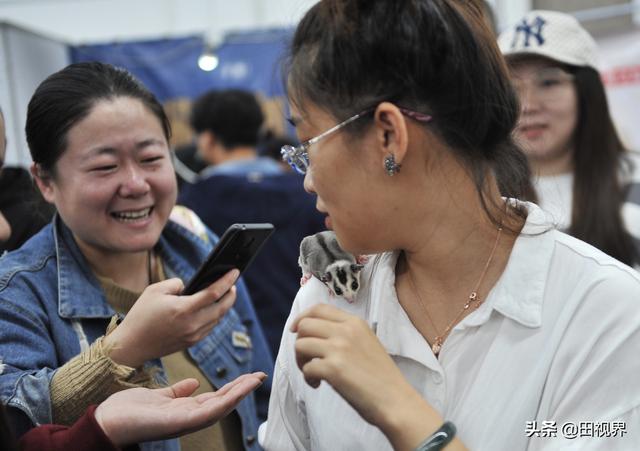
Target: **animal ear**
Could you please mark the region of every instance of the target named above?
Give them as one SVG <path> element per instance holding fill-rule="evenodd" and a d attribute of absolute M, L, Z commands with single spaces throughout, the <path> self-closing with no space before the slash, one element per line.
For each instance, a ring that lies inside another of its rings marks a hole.
<path fill-rule="evenodd" d="M 330 272 L 326 272 L 321 278 L 321 281 L 326 283 L 332 281 L 332 275 Z"/>
<path fill-rule="evenodd" d="M 357 273 L 361 271 L 364 267 L 364 265 L 360 264 L 351 264 L 350 268 L 352 272 Z"/>

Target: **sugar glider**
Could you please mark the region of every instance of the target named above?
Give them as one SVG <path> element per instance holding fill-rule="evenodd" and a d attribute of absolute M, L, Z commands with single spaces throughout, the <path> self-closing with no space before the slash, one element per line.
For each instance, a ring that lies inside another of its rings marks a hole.
<path fill-rule="evenodd" d="M 353 302 L 360 286 L 360 272 L 364 266 L 356 257 L 346 252 L 339 246 L 335 233 L 331 231 L 323 231 L 305 238 L 301 241 L 299 263 L 303 273 L 302 284 L 312 276 L 314 276 L 326 284 L 332 294 L 343 297 L 349 302 Z"/>

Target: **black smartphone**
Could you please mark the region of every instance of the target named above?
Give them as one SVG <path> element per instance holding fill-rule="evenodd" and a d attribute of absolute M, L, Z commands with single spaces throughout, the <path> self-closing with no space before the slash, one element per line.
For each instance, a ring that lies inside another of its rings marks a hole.
<path fill-rule="evenodd" d="M 231 270 L 235 268 L 242 272 L 247 268 L 274 230 L 274 225 L 267 223 L 259 224 L 233 224 L 226 230 L 206 259 L 185 287 L 182 294 L 189 295 L 197 292 L 207 287 Z"/>

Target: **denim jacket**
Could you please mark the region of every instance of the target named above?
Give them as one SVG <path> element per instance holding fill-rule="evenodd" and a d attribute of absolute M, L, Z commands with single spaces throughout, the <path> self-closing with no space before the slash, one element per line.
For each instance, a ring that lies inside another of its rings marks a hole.
<path fill-rule="evenodd" d="M 107 302 L 101 287 L 73 238 L 71 231 L 57 217 L 21 248 L 0 258 L 0 399 L 6 406 L 11 421 L 19 429 L 52 422 L 49 384 L 56 369 L 77 355 L 105 332 L 107 324 L 115 312 Z M 273 362 L 243 281 L 237 281 L 237 301 L 207 337 L 188 349 L 190 355 L 215 387 L 220 387 L 243 373 L 258 371 L 273 375 Z M 209 243 L 170 220 L 154 250 L 161 257 L 166 277 L 179 277 L 186 281 L 193 275 L 218 238 L 209 232 Z M 241 420 L 245 448 L 252 451 L 260 449 L 256 439 L 259 422 L 266 419 L 270 382 L 269 377 L 256 392 L 246 397 L 236 408 Z M 179 450 L 178 439 L 143 443 L 142 450 Z M 232 340 L 233 332 L 247 333 L 251 339 L 252 348 Z M 166 380 L 160 361 L 148 362 L 159 367 L 158 379 Z"/>

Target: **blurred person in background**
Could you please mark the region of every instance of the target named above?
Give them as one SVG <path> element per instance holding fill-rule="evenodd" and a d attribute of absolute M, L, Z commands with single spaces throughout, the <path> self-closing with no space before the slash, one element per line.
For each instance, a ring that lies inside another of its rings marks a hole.
<path fill-rule="evenodd" d="M 4 161 L 6 153 L 7 142 L 5 130 L 5 119 L 3 113 L 0 109 L 0 256 L 5 251 L 16 249 L 49 222 L 54 212 L 52 206 L 46 203 L 36 188 L 30 175 L 26 169 L 18 167 L 4 167 Z"/>
<path fill-rule="evenodd" d="M 515 133 L 531 165 L 535 199 L 540 206 L 550 214 L 560 229 L 591 244 L 626 264 L 638 267 L 640 261 L 640 154 L 627 150 L 619 138 L 610 114 L 604 86 L 597 68 L 597 47 L 594 40 L 575 18 L 567 14 L 553 11 L 531 11 L 499 36 L 499 45 L 506 58 L 521 105 L 521 115 Z"/>
<path fill-rule="evenodd" d="M 249 290 L 256 312 L 274 356 L 278 350 L 284 325 L 299 285 L 301 273 L 297 263 L 300 243 L 304 237 L 325 229 L 324 217 L 316 211 L 313 197 L 304 191 L 299 174 L 283 169 L 282 162 L 258 152 L 263 116 L 260 106 L 254 95 L 246 91 L 232 90 L 207 93 L 195 102 L 191 119 L 193 127 L 198 134 L 197 142 L 201 155 L 211 163 L 194 184 L 184 184 L 177 202 L 194 211 L 211 230 L 221 235 L 230 224 L 247 222 L 272 223 L 276 230 L 243 276 Z"/>
<path fill-rule="evenodd" d="M 274 159 L 280 165 L 284 172 L 288 172 L 292 171 L 291 167 L 282 159 L 281 150 L 283 146 L 288 145 L 294 146 L 300 144 L 294 138 L 282 135 L 278 135 L 269 130 L 259 144 L 259 155 Z"/>
<path fill-rule="evenodd" d="M 200 179 L 206 179 L 214 175 L 245 175 L 253 173 L 258 176 L 282 173 L 281 166 L 271 159 L 258 155 L 257 148 L 264 119 L 263 111 L 254 94 L 245 90 L 231 89 L 230 90 L 210 91 L 196 99 L 192 107 L 191 124 L 196 134 L 196 143 L 199 155 L 209 165 L 200 174 Z"/>

